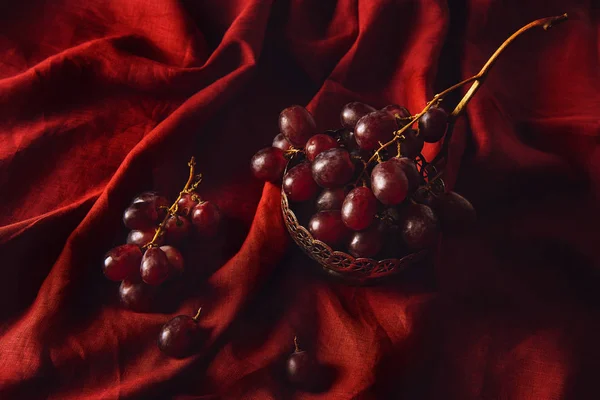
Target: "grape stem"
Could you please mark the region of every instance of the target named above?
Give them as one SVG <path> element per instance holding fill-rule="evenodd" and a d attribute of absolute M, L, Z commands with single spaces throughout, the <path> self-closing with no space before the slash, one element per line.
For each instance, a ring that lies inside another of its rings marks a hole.
<path fill-rule="evenodd" d="M 535 20 L 519 29 L 503 42 L 488 60 L 482 68 L 479 73 L 456 84 L 435 95 L 426 105 L 421 112 L 408 118 L 400 118 L 409 122 L 401 128 L 394 132 L 394 138 L 380 146 L 374 153 L 366 163 L 361 173 L 356 180 L 355 187 L 365 173 L 369 165 L 376 160 L 380 160 L 380 152 L 395 143 L 399 143 L 404 138 L 403 133 L 411 127 L 416 122 L 431 108 L 438 105 L 442 101 L 444 96 L 453 91 L 469 83 L 473 83 L 450 115 L 448 121 L 448 128 L 442 149 L 430 164 L 434 164 L 446 156 L 449 140 L 452 133 L 455 120 L 464 112 L 466 106 L 485 80 L 489 71 L 503 51 L 518 37 L 525 32 L 532 28 L 540 26 L 547 30 L 555 25 L 568 19 L 567 12 L 562 15 Z"/>
<path fill-rule="evenodd" d="M 299 344 L 298 343 L 298 339 L 296 335 L 294 338 L 295 353 L 296 352 L 300 352 Z"/>
<path fill-rule="evenodd" d="M 203 307 L 199 307 L 199 309 L 198 309 L 196 314 L 192 319 L 196 322 L 198 322 L 198 320 L 200 316 L 202 308 Z"/>
<path fill-rule="evenodd" d="M 184 188 L 180 192 L 176 200 L 168 209 L 167 213 L 162 222 L 159 224 L 151 241 L 145 244 L 142 248 L 156 247 L 156 242 L 163 233 L 165 229 L 166 222 L 168 221 L 169 217 L 176 214 L 178 210 L 178 203 L 183 194 L 188 194 L 194 191 L 202 181 L 202 174 L 195 175 L 195 166 L 196 164 L 195 159 L 193 155 L 188 163 L 189 169 L 189 176 Z"/>

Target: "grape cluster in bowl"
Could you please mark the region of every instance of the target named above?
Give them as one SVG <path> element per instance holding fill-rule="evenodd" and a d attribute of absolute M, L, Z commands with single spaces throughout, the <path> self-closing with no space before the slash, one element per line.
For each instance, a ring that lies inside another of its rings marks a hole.
<path fill-rule="evenodd" d="M 145 192 L 135 197 L 123 214 L 123 224 L 131 230 L 127 237 L 127 243 L 111 249 L 105 256 L 103 266 L 104 275 L 110 280 L 121 281 L 119 296 L 123 306 L 136 312 L 146 312 L 151 310 L 157 287 L 167 281 L 182 275 L 184 271 L 184 258 L 179 249 L 194 230 L 201 237 L 212 237 L 218 232 L 221 218 L 220 210 L 213 202 L 203 201 L 195 191 L 202 177 L 194 175 L 194 159 L 190 163 L 190 179 L 173 204 L 164 197 L 155 192 Z"/>
<path fill-rule="evenodd" d="M 399 258 L 434 247 L 442 230 L 449 231 L 460 229 L 474 220 L 475 212 L 469 201 L 455 192 L 446 192 L 441 176 L 441 168 L 426 161 L 421 152 L 425 143 L 435 143 L 443 138 L 447 130 L 448 115 L 441 107 L 431 106 L 416 119 L 406 108 L 396 105 L 389 105 L 379 110 L 359 101 L 344 105 L 340 115 L 341 129 L 318 132 L 313 116 L 305 108 L 296 105 L 284 109 L 279 116 L 279 134 L 274 138 L 272 146 L 258 151 L 251 160 L 252 173 L 259 179 L 275 183 L 281 182 L 284 207 L 289 201 L 302 224 L 306 226 L 312 238 L 329 246 L 332 250 L 346 251 L 354 258 L 384 259 Z M 307 208 L 310 214 L 303 220 L 302 215 Z"/>

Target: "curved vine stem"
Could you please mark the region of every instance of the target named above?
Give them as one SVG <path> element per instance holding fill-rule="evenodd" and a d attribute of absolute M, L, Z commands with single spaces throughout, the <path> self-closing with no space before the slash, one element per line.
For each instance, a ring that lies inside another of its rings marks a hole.
<path fill-rule="evenodd" d="M 486 79 L 488 72 L 495 63 L 503 51 L 518 37 L 525 32 L 535 27 L 542 27 L 546 30 L 568 19 L 567 13 L 560 15 L 536 20 L 522 27 L 505 40 L 502 44 L 493 54 L 484 65 L 479 73 L 456 84 L 435 95 L 426 105 L 421 112 L 411 117 L 406 125 L 394 132 L 394 138 L 380 146 L 370 158 L 356 180 L 355 185 L 361 180 L 369 165 L 374 161 L 380 159 L 380 152 L 403 138 L 403 133 L 407 130 L 425 114 L 430 108 L 439 104 L 447 94 L 463 86 L 472 82 L 471 86 L 449 116 L 447 133 L 441 150 L 432 162 L 437 162 L 446 155 L 448 144 L 453 130 L 454 122 L 464 111 L 466 106 Z"/>
<path fill-rule="evenodd" d="M 196 164 L 195 159 L 193 155 L 188 163 L 189 169 L 189 176 L 187 181 L 184 187 L 180 192 L 177 198 L 174 202 L 168 209 L 166 215 L 162 221 L 157 228 L 153 237 L 152 240 L 144 245 L 143 248 L 153 247 L 158 239 L 164 232 L 166 223 L 170 216 L 176 215 L 178 208 L 178 203 L 184 193 L 185 194 L 190 193 L 196 189 L 202 180 L 202 174 L 195 175 L 195 166 Z"/>

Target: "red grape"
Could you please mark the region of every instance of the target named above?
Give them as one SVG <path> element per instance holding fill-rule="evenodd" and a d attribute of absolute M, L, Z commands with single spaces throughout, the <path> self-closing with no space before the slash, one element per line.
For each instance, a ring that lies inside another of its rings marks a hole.
<path fill-rule="evenodd" d="M 193 318 L 186 315 L 179 315 L 172 319 L 162 326 L 158 340 L 158 346 L 161 351 L 169 357 L 178 358 L 184 358 L 193 354 L 198 347 L 201 336 L 201 328 L 197 321 Z"/>
<path fill-rule="evenodd" d="M 395 117 L 397 116 L 401 118 L 407 118 L 411 116 L 410 112 L 404 107 L 394 104 L 390 104 L 380 110 L 388 113 Z M 403 124 L 406 125 L 406 123 Z"/>
<path fill-rule="evenodd" d="M 288 141 L 283 134 L 279 133 L 280 134 L 276 135 L 272 143 L 272 147 L 278 148 L 284 151 L 288 150 L 292 147 L 290 143 Z"/>
<path fill-rule="evenodd" d="M 343 188 L 332 188 L 330 189 L 324 189 L 318 197 L 316 201 L 316 207 L 318 211 L 335 210 L 341 210 L 342 205 L 344 200 L 346 196 L 346 190 Z"/>
<path fill-rule="evenodd" d="M 315 159 L 312 165 L 312 174 L 314 179 L 319 186 L 326 188 L 339 187 L 345 185 L 353 176 L 355 167 L 347 150 L 339 148 L 334 148 L 320 153 Z"/>
<path fill-rule="evenodd" d="M 439 141 L 444 136 L 448 119 L 448 115 L 442 108 L 432 107 L 419 119 L 418 123 L 419 135 L 425 142 L 432 143 Z"/>
<path fill-rule="evenodd" d="M 372 112 L 376 111 L 376 109 L 366 104 L 359 102 L 353 102 L 346 104 L 343 108 L 340 116 L 340 120 L 343 127 L 352 130 L 354 130 L 357 123 L 362 117 Z"/>
<path fill-rule="evenodd" d="M 123 221 L 126 227 L 133 229 L 145 229 L 154 227 L 166 214 L 166 210 L 169 206 L 167 199 L 161 196 L 159 196 L 154 192 L 146 192 L 137 196 L 129 207 L 125 211 L 123 215 Z"/>
<path fill-rule="evenodd" d="M 125 279 L 136 274 L 140 265 L 140 261 L 142 260 L 142 253 L 140 247 L 134 244 L 125 244 L 114 248 L 105 255 L 103 267 L 103 271 L 106 277 L 112 280 L 117 281 Z"/>
<path fill-rule="evenodd" d="M 189 217 L 192 210 L 199 202 L 195 200 L 196 196 L 189 193 L 183 193 L 177 203 L 178 205 L 177 213 L 182 216 Z"/>
<path fill-rule="evenodd" d="M 405 199 L 408 192 L 409 183 L 407 178 L 396 158 L 382 162 L 375 166 L 371 174 L 371 185 L 373 193 L 380 202 L 386 205 L 395 205 L 401 203 Z"/>
<path fill-rule="evenodd" d="M 409 192 L 413 192 L 417 189 L 421 182 L 421 177 L 417 169 L 416 165 L 414 161 L 406 157 L 399 158 L 393 158 L 392 160 L 399 164 L 406 176 L 408 180 L 409 186 Z"/>
<path fill-rule="evenodd" d="M 432 246 L 437 239 L 439 230 L 436 216 L 430 207 L 422 204 L 412 204 L 403 211 L 403 220 L 401 224 L 401 231 L 403 239 L 409 247 L 416 249 L 420 249 Z"/>
<path fill-rule="evenodd" d="M 383 244 L 383 238 L 380 231 L 376 225 L 366 230 L 354 233 L 350 240 L 349 249 L 350 254 L 356 257 L 373 257 L 381 251 Z"/>
<path fill-rule="evenodd" d="M 303 106 L 294 105 L 283 110 L 279 116 L 279 125 L 280 131 L 292 145 L 300 148 L 304 147 L 308 139 L 316 133 L 316 124 L 311 114 Z"/>
<path fill-rule="evenodd" d="M 168 262 L 167 256 L 164 251 L 157 247 L 151 247 L 147 249 L 142 258 L 140 269 L 140 273 L 143 281 L 150 285 L 159 285 L 167 279 L 170 269 L 169 260 Z"/>
<path fill-rule="evenodd" d="M 182 255 L 180 251 L 174 247 L 166 245 L 167 246 L 161 246 L 160 248 L 165 254 L 167 258 L 168 262 L 171 267 L 171 271 L 176 272 L 174 273 L 180 274 L 184 272 L 184 260 Z"/>
<path fill-rule="evenodd" d="M 318 186 L 312 176 L 311 165 L 307 162 L 302 162 L 289 170 L 284 177 L 282 186 L 286 195 L 290 201 L 299 202 L 308 200 L 314 197 L 318 190 Z"/>
<path fill-rule="evenodd" d="M 141 247 L 145 245 L 150 242 L 153 238 L 155 233 L 155 229 L 149 229 L 145 230 L 133 230 L 129 232 L 126 242 L 128 243 L 135 244 Z M 164 235 L 160 235 L 155 242 L 155 244 L 160 245 L 164 242 Z"/>
<path fill-rule="evenodd" d="M 342 219 L 346 226 L 357 231 L 367 228 L 372 222 L 377 211 L 377 201 L 371 189 L 363 186 L 353 189 L 346 197 L 342 206 L 341 215 L 342 213 Z"/>
<path fill-rule="evenodd" d="M 209 201 L 205 201 L 195 207 L 192 213 L 192 222 L 195 227 L 197 232 L 203 236 L 208 237 L 212 237 L 217 234 L 220 226 L 221 217 L 221 213 L 217 205 Z"/>
<path fill-rule="evenodd" d="M 179 243 L 183 241 L 188 235 L 190 231 L 191 226 L 190 222 L 188 218 L 177 215 L 171 215 L 167 220 L 164 226 L 165 231 L 166 235 L 166 241 L 169 243 Z"/>
<path fill-rule="evenodd" d="M 301 350 L 297 350 L 288 357 L 286 364 L 286 369 L 288 380 L 293 384 L 301 389 L 310 390 L 315 384 L 318 371 L 318 364 L 314 358 L 309 355 L 306 351 Z"/>
<path fill-rule="evenodd" d="M 367 150 L 375 149 L 379 147 L 379 142 L 384 143 L 392 139 L 394 133 L 398 128 L 395 118 L 387 112 L 381 111 L 376 111 L 362 117 L 356 125 L 355 132 L 355 138 L 360 148 Z"/>
<path fill-rule="evenodd" d="M 155 289 L 152 287 L 142 282 L 137 283 L 126 280 L 123 280 L 119 288 L 119 296 L 121 304 L 126 308 L 136 312 L 149 312 L 151 309 L 152 303 L 155 293 Z"/>
<path fill-rule="evenodd" d="M 280 180 L 286 167 L 287 161 L 284 156 L 284 152 L 280 149 L 275 147 L 269 147 L 260 150 L 251 158 L 251 168 L 255 177 L 261 180 L 275 183 Z"/>
<path fill-rule="evenodd" d="M 317 212 L 310 220 L 308 226 L 311 233 L 314 238 L 323 242 L 332 247 L 340 246 L 346 243 L 350 234 L 350 232 L 342 220 L 340 211 L 335 210 Z"/>
<path fill-rule="evenodd" d="M 328 135 L 324 134 L 318 134 L 311 137 L 307 142 L 305 148 L 305 154 L 308 160 L 312 162 L 318 154 L 324 151 L 334 148 L 338 147 L 337 141 L 332 137 Z"/>
<path fill-rule="evenodd" d="M 434 196 L 431 200 L 431 205 L 439 219 L 441 227 L 444 231 L 458 233 L 465 231 L 476 221 L 476 213 L 474 207 L 467 199 L 455 192 L 449 192 Z"/>
<path fill-rule="evenodd" d="M 405 139 L 400 142 L 400 152 L 403 157 L 407 157 L 413 159 L 418 156 L 421 152 L 424 146 L 424 142 L 422 137 L 417 135 L 415 131 L 411 129 L 407 129 L 407 131 L 403 132 Z"/>

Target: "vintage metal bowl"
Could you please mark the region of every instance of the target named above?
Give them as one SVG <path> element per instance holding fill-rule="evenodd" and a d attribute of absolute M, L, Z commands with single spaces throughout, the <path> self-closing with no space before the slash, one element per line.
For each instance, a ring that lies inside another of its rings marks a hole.
<path fill-rule="evenodd" d="M 344 252 L 334 250 L 325 243 L 314 238 L 308 230 L 300 224 L 294 212 L 290 207 L 286 194 L 281 190 L 281 207 L 286 227 L 295 243 L 311 258 L 316 261 L 329 273 L 345 280 L 360 284 L 369 283 L 374 283 L 404 270 L 410 266 L 419 263 L 431 255 L 431 250 L 423 250 L 409 254 L 399 259 L 393 258 L 378 260 L 367 258 L 356 258 Z"/>

